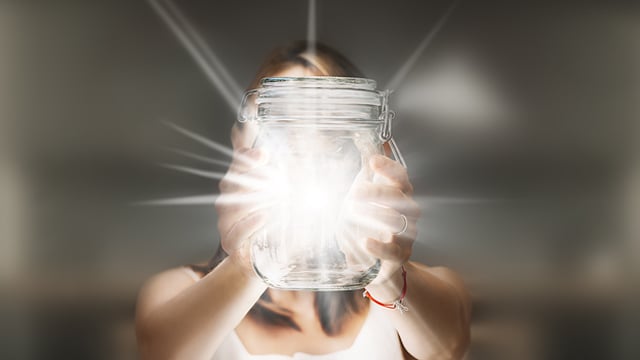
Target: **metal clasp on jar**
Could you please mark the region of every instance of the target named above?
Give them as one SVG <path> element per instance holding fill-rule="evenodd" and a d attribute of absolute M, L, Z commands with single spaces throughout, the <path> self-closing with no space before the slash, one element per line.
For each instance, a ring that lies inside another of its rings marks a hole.
<path fill-rule="evenodd" d="M 382 97 L 382 104 L 380 118 L 383 122 L 379 134 L 380 138 L 383 142 L 388 143 L 393 157 L 399 162 L 406 168 L 407 166 L 403 157 L 399 149 L 392 136 L 392 129 L 393 121 L 396 116 L 396 112 L 390 109 L 389 108 L 389 96 L 393 91 L 388 89 L 381 92 L 380 93 Z"/>
<path fill-rule="evenodd" d="M 380 139 L 384 142 L 391 140 L 392 136 L 392 123 L 396 115 L 396 114 L 393 110 L 389 109 L 389 96 L 392 92 L 392 90 L 385 90 L 380 92 L 382 100 L 381 112 L 380 113 L 380 118 L 383 122 L 381 125 L 380 134 L 379 132 Z"/>
<path fill-rule="evenodd" d="M 245 93 L 240 104 L 237 115 L 238 120 L 241 124 L 252 120 L 256 120 L 255 101 L 252 102 L 253 107 L 248 107 L 249 98 L 256 95 L 259 91 L 259 89 L 253 89 L 246 92 Z M 252 110 L 251 114 L 247 114 L 250 108 Z"/>

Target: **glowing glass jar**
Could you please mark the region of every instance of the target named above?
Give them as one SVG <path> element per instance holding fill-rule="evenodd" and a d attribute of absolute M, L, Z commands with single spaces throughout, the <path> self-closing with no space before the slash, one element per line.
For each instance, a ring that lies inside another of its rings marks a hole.
<path fill-rule="evenodd" d="M 373 174 L 368 165 L 370 156 L 384 153 L 384 144 L 388 142 L 395 157 L 402 162 L 402 158 L 391 137 L 391 123 L 394 114 L 388 108 L 388 91 L 377 91 L 375 80 L 347 77 L 275 77 L 262 79 L 261 85 L 245 94 L 238 116 L 240 122 L 253 122 L 260 128 L 253 147 L 263 147 L 269 154 L 267 168 L 268 209 L 269 219 L 266 226 L 251 237 L 251 259 L 254 270 L 269 286 L 284 289 L 313 290 L 342 290 L 363 288 L 377 276 L 381 262 L 368 254 L 364 247 L 366 237 L 353 209 L 351 192 L 356 181 L 373 179 Z"/>

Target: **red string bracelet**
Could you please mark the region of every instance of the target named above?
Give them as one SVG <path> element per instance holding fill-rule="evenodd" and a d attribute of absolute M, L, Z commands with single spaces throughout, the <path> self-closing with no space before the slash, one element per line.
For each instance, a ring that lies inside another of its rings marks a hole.
<path fill-rule="evenodd" d="M 363 297 L 366 297 L 376 304 L 385 308 L 394 310 L 397 309 L 402 313 L 408 311 L 408 309 L 404 302 L 407 290 L 406 270 L 402 265 L 403 288 L 400 296 L 396 300 L 391 303 L 385 303 L 381 302 L 376 299 L 365 289 L 363 293 Z"/>

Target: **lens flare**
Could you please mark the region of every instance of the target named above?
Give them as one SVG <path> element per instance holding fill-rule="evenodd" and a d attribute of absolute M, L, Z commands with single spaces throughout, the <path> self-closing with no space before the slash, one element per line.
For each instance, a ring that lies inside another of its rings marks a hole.
<path fill-rule="evenodd" d="M 444 14 L 440 18 L 433 28 L 431 29 L 409 57 L 397 71 L 393 76 L 385 88 L 390 89 L 397 89 L 404 80 L 419 58 L 424 51 L 443 27 L 459 3 L 459 0 L 456 0 L 449 6 Z"/>
<path fill-rule="evenodd" d="M 192 57 L 218 91 L 219 91 L 234 114 L 238 107 L 242 92 L 239 86 L 209 46 L 177 7 L 171 1 L 153 0 L 148 0 L 149 4 L 160 18 L 176 37 Z"/>
<path fill-rule="evenodd" d="M 308 48 L 307 51 L 311 56 L 315 55 L 316 51 L 316 40 L 317 36 L 316 34 L 317 30 L 316 21 L 316 0 L 308 0 L 307 38 L 307 44 Z"/>

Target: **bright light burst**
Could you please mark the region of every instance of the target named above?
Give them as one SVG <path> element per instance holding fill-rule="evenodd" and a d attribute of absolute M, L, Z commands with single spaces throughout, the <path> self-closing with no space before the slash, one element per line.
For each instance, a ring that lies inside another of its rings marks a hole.
<path fill-rule="evenodd" d="M 363 251 L 361 238 L 358 243 L 345 236 L 353 225 L 345 221 L 350 199 L 349 195 L 362 168 L 362 158 L 360 149 L 353 145 L 353 139 L 345 136 L 336 136 L 336 131 L 323 131 L 312 126 L 294 129 L 278 126 L 264 126 L 255 145 L 269 152 L 269 162 L 266 166 L 265 187 L 261 190 L 272 200 L 266 229 L 254 236 L 252 252 L 255 267 L 259 274 L 272 282 L 274 286 L 292 288 L 307 288 L 312 284 L 336 285 L 341 278 L 347 284 L 355 274 L 362 274 L 376 264 L 376 260 Z"/>

